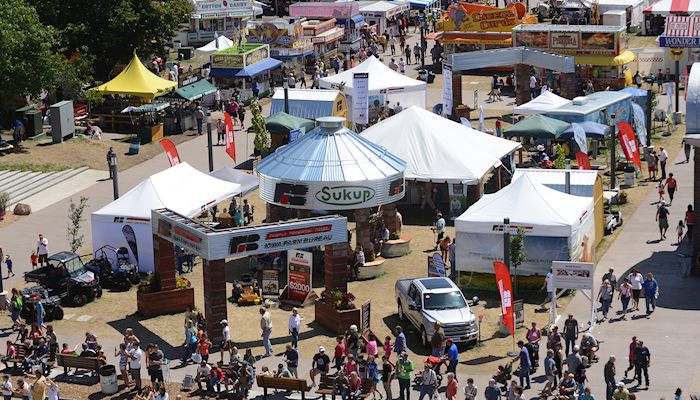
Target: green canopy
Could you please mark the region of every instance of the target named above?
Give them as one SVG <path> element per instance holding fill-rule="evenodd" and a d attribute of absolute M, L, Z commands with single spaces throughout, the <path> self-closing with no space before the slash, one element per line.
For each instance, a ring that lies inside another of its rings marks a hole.
<path fill-rule="evenodd" d="M 196 100 L 206 95 L 216 92 L 217 88 L 205 78 L 167 93 L 159 97 L 164 99 L 179 100 L 183 99 L 189 101 Z"/>
<path fill-rule="evenodd" d="M 569 127 L 569 123 L 541 115 L 536 115 L 519 122 L 507 129 L 503 134 L 507 137 L 511 137 L 516 136 L 534 138 L 555 139 Z"/>
<path fill-rule="evenodd" d="M 273 134 L 281 134 L 288 135 L 290 131 L 304 127 L 306 132 L 309 132 L 315 128 L 315 123 L 310 120 L 290 115 L 283 112 L 279 112 L 272 115 L 266 119 L 266 126 L 269 132 Z"/>

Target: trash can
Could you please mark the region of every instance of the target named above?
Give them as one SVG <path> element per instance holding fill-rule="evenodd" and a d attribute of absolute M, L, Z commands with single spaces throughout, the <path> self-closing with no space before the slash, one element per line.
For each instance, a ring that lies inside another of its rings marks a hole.
<path fill-rule="evenodd" d="M 631 187 L 635 186 L 636 182 L 636 171 L 634 167 L 635 166 L 628 166 L 624 168 L 624 185 L 628 187 Z"/>
<path fill-rule="evenodd" d="M 100 382 L 101 390 L 103 394 L 113 394 L 118 392 L 118 386 L 116 368 L 114 365 L 106 365 L 99 368 Z"/>
<path fill-rule="evenodd" d="M 131 155 L 135 155 L 139 154 L 140 148 L 140 142 L 138 138 L 137 138 L 130 140 L 130 144 L 128 154 Z"/>

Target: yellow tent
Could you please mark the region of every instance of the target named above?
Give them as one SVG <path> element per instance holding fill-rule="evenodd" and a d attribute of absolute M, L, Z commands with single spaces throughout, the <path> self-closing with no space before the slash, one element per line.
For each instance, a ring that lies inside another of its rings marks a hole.
<path fill-rule="evenodd" d="M 145 67 L 139 59 L 135 51 L 131 61 L 122 72 L 110 81 L 92 89 L 105 94 L 122 94 L 140 97 L 147 99 L 151 99 L 172 89 L 178 87 L 178 83 L 160 77 L 154 74 Z"/>

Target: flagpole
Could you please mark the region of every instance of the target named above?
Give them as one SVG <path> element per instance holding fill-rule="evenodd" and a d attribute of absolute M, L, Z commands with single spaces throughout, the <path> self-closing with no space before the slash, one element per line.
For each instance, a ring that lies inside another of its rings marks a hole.
<path fill-rule="evenodd" d="M 207 111 L 207 138 L 208 154 L 208 158 L 209 170 L 211 173 L 214 169 L 213 164 L 213 142 L 212 138 L 211 115 L 211 111 Z"/>

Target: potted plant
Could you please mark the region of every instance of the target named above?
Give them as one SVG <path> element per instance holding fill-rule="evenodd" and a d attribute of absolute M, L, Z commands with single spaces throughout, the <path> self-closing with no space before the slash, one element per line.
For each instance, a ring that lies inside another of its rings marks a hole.
<path fill-rule="evenodd" d="M 320 298 L 315 304 L 315 320 L 321 325 L 329 329 L 336 334 L 341 334 L 351 325 L 360 325 L 361 311 L 354 304 L 355 296 L 351 293 L 336 288 L 329 291 L 326 290 L 322 292 Z"/>
<path fill-rule="evenodd" d="M 619 203 L 622 204 L 626 204 L 627 202 L 627 196 L 628 196 L 626 192 L 625 191 L 621 191 L 619 197 Z"/>
<path fill-rule="evenodd" d="M 1 192 L 0 195 L 0 220 L 3 220 L 6 214 L 6 210 L 9 205 L 10 197 L 9 198 L 9 193 L 5 192 Z"/>

